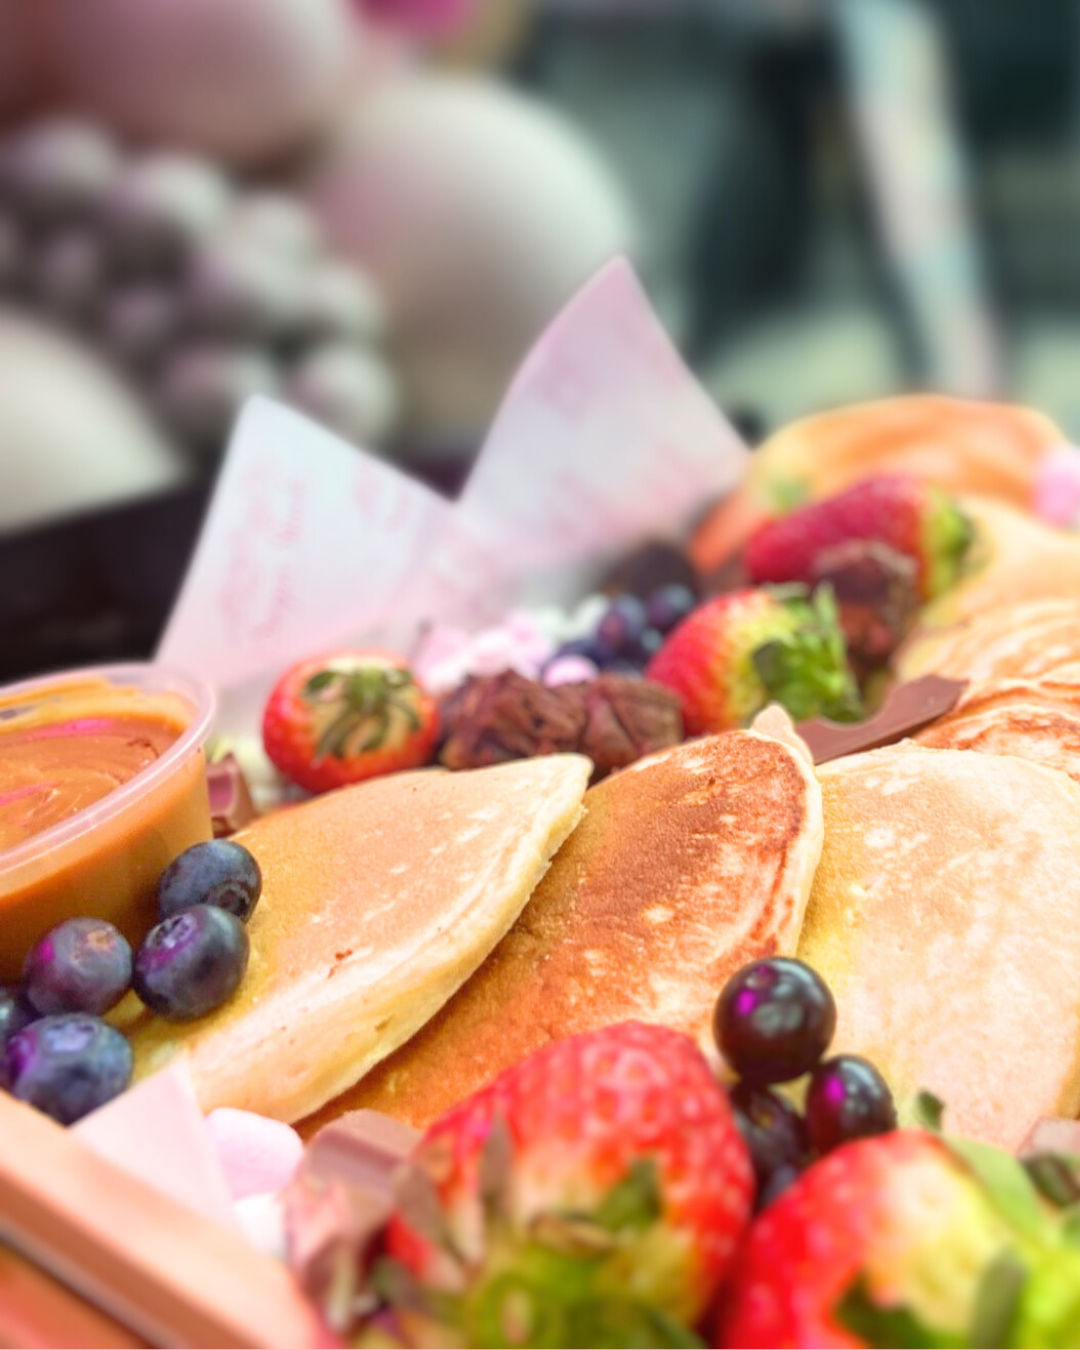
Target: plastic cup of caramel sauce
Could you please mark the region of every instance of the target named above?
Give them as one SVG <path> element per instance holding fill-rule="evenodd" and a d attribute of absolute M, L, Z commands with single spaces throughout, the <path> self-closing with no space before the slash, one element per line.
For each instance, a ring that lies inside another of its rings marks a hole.
<path fill-rule="evenodd" d="M 0 688 L 0 980 L 17 980 L 27 951 L 51 926 L 78 914 L 109 919 L 136 945 L 157 920 L 152 896 L 161 870 L 186 847 L 212 837 L 204 749 L 214 713 L 213 692 L 199 681 L 150 663 L 81 669 Z"/>

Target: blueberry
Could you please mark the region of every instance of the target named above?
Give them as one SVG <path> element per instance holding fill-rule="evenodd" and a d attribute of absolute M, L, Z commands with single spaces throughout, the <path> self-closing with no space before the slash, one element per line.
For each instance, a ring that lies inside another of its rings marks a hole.
<path fill-rule="evenodd" d="M 133 1053 L 124 1035 L 97 1017 L 82 1013 L 48 1016 L 30 1024 L 10 1037 L 0 1057 L 0 1085 L 19 1099 L 30 1104 L 64 1125 L 69 1125 L 117 1096 L 129 1086 L 133 1065 Z"/>
<path fill-rule="evenodd" d="M 7 986 L 0 986 L 0 1051 L 10 1036 L 37 1019 L 39 1014 L 25 1002 L 18 989 Z"/>
<path fill-rule="evenodd" d="M 545 669 L 564 656 L 580 656 L 590 661 L 598 667 L 602 665 L 606 656 L 594 638 L 584 637 L 567 641 L 560 646 L 545 665 Z"/>
<path fill-rule="evenodd" d="M 779 1167 L 772 1173 L 763 1187 L 758 1191 L 755 1208 L 758 1213 L 771 1204 L 798 1179 L 801 1174 L 801 1168 L 791 1164 L 786 1164 Z"/>
<path fill-rule="evenodd" d="M 250 918 L 261 892 L 262 881 L 260 869 L 254 857 L 240 844 L 228 839 L 217 839 L 194 845 L 181 854 L 165 869 L 159 880 L 156 893 L 159 915 L 162 920 L 195 905 L 211 905 L 228 911 L 244 923 Z"/>
<path fill-rule="evenodd" d="M 729 1095 L 737 1126 L 747 1146 L 753 1164 L 759 1196 L 763 1194 L 774 1175 L 782 1169 L 800 1170 L 808 1160 L 807 1126 L 794 1107 L 782 1097 L 766 1088 L 743 1081 L 735 1085 Z"/>
<path fill-rule="evenodd" d="M 645 607 L 639 598 L 629 593 L 615 598 L 597 624 L 595 638 L 598 647 L 609 659 L 630 656 L 646 628 Z"/>
<path fill-rule="evenodd" d="M 663 636 L 655 628 L 648 628 L 641 634 L 628 658 L 644 666 L 660 648 L 663 644 Z"/>
<path fill-rule="evenodd" d="M 807 1092 L 806 1105 L 807 1125 L 811 1144 L 817 1153 L 823 1154 L 850 1140 L 885 1133 L 897 1127 L 896 1109 L 890 1089 L 877 1069 L 866 1060 L 854 1055 L 841 1055 L 823 1062 L 813 1071 Z"/>
<path fill-rule="evenodd" d="M 723 988 L 714 1013 L 714 1035 L 722 1055 L 741 1077 L 763 1085 L 792 1080 L 813 1069 L 827 1049 L 835 1031 L 836 1011 L 832 994 L 819 976 L 806 964 L 790 958 L 774 958 L 756 961 L 738 971 Z"/>
<path fill-rule="evenodd" d="M 207 905 L 195 905 L 166 918 L 151 930 L 135 955 L 133 988 L 145 1004 L 155 1013 L 173 1020 L 190 1020 L 203 1016 L 223 1004 L 236 990 L 247 967 L 250 945 L 244 924 L 227 910 Z"/>
<path fill-rule="evenodd" d="M 649 625 L 663 635 L 667 634 L 695 608 L 697 602 L 693 591 L 687 586 L 677 583 L 664 586 L 650 594 L 646 603 L 646 617 Z"/>
<path fill-rule="evenodd" d="M 132 952 L 127 941 L 112 924 L 96 918 L 78 917 L 67 920 L 50 930 L 29 952 L 23 966 L 23 992 L 28 1002 L 41 1014 L 49 1015 L 67 1012 L 82 1012 L 100 1015 L 115 1005 L 129 988 L 132 971 Z"/>

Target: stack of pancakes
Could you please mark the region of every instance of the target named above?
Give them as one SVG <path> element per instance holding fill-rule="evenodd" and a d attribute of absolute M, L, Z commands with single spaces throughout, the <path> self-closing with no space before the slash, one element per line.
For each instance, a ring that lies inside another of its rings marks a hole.
<path fill-rule="evenodd" d="M 633 1017 L 672 1025 L 707 1042 L 712 1008 L 726 978 L 754 956 L 794 953 L 823 840 L 821 792 L 807 753 L 782 714 L 757 730 L 731 732 L 674 748 L 641 762 L 585 792 L 590 765 L 578 756 L 557 755 L 464 773 L 422 772 L 375 780 L 266 819 L 237 836 L 259 860 L 265 891 L 251 923 L 252 962 L 239 994 L 217 1013 L 183 1027 L 138 1012 L 128 1024 L 141 1074 L 184 1055 L 204 1109 L 227 1103 L 294 1121 L 327 1105 L 330 1116 L 353 1106 L 380 1106 L 412 1124 L 423 1124 L 512 1062 L 550 1040 Z"/>
<path fill-rule="evenodd" d="M 831 984 L 839 1007 L 838 1045 L 875 1059 L 904 1103 L 926 1088 L 945 1100 L 952 1130 L 1014 1148 L 1038 1115 L 1076 1115 L 1080 1109 L 1080 606 L 1080 544 L 1001 506 L 978 508 L 986 554 L 965 583 L 928 612 L 895 659 L 900 680 L 933 673 L 968 682 L 956 707 L 905 743 L 835 761 L 820 768 L 827 836 L 799 945 L 799 955 L 821 970 Z"/>
<path fill-rule="evenodd" d="M 994 506 L 999 536 L 981 575 L 1008 601 L 980 608 L 969 595 L 928 620 L 898 655 L 902 678 L 934 671 L 969 681 L 959 705 L 910 741 L 814 767 L 785 715 L 772 708 L 749 729 L 707 738 L 654 755 L 586 791 L 590 764 L 578 756 L 557 755 L 465 773 L 420 772 L 371 781 L 258 823 L 239 837 L 261 864 L 267 887 L 251 926 L 252 964 L 241 991 L 223 1010 L 183 1028 L 134 1012 L 128 1020 L 141 1073 L 185 1055 L 204 1107 L 237 1105 L 314 1127 L 350 1108 L 377 1108 L 421 1127 L 515 1061 L 552 1040 L 631 1018 L 677 1027 L 708 1046 L 712 1009 L 727 978 L 750 959 L 797 953 L 826 975 L 838 1002 L 837 1048 L 867 1054 L 889 1078 L 905 1112 L 923 1088 L 945 1099 L 950 1129 L 1011 1147 L 1036 1117 L 1080 1111 L 1080 599 L 1056 582 L 1040 596 L 1027 563 L 1018 585 L 1001 570 L 1019 547 Z M 1080 546 L 1040 540 L 1059 580 L 1080 563 Z"/>
<path fill-rule="evenodd" d="M 907 743 L 831 762 L 819 770 L 824 799 L 825 843 L 797 953 L 825 976 L 839 1006 L 835 1048 L 865 1054 L 882 1070 L 906 1111 L 920 1090 L 930 1090 L 946 1103 L 949 1130 L 1013 1149 L 1038 1116 L 1076 1114 L 1080 1106 L 1080 788 L 1065 773 L 1006 754 L 976 755 L 969 750 L 929 749 Z"/>

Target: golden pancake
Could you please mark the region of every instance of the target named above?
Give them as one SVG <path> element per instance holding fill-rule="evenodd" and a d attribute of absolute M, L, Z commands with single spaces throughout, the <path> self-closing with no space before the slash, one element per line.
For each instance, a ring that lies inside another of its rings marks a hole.
<path fill-rule="evenodd" d="M 480 970 L 421 1032 L 312 1123 L 358 1107 L 379 1109 L 417 1126 L 426 1124 L 511 1064 L 551 1041 L 628 1019 L 664 1024 L 705 1040 L 717 995 L 729 975 L 751 958 L 794 950 L 822 838 L 820 791 L 804 748 L 752 731 L 736 731 L 681 745 L 625 769 L 585 794 L 586 817 L 563 847 L 515 926 Z"/>
<path fill-rule="evenodd" d="M 250 923 L 251 960 L 239 992 L 217 1012 L 190 1024 L 176 1024 L 140 1011 L 129 1028 L 140 1075 L 152 1072 L 178 1053 L 185 1055 L 203 1109 L 233 1106 L 292 1121 L 315 1110 L 346 1088 L 419 1029 L 477 968 L 512 925 L 552 857 L 579 818 L 592 763 L 578 755 L 555 755 L 469 772 L 420 771 L 371 780 L 269 817 L 235 836 L 258 859 L 264 878 L 263 894 Z M 118 1018 L 131 1013 L 132 996 Z"/>
<path fill-rule="evenodd" d="M 894 1088 L 904 1119 L 918 1090 L 930 1089 L 946 1102 L 949 1131 L 1013 1149 L 1039 1115 L 1075 1115 L 1080 1102 L 1080 790 L 1062 773 L 1014 758 L 919 748 L 908 743 L 836 761 L 820 768 L 827 835 L 797 952 L 829 982 L 838 1006 L 838 1028 L 833 1050 L 863 1053 L 880 1068 Z"/>
<path fill-rule="evenodd" d="M 904 680 L 938 669 L 939 647 L 948 647 L 965 625 L 994 616 L 1004 607 L 1048 600 L 1080 600 L 1080 537 L 1047 526 L 1029 514 L 998 501 L 966 497 L 961 502 L 974 524 L 974 540 L 959 580 L 923 610 L 916 628 L 894 656 L 893 668 Z"/>
<path fill-rule="evenodd" d="M 970 685 L 962 694 L 952 716 L 970 715 L 1018 704 L 1058 710 L 1080 718 L 1080 662 L 1071 662 L 1062 666 L 1057 666 L 1036 678 L 1017 680 L 995 680 Z"/>
<path fill-rule="evenodd" d="M 994 680 L 1036 677 L 1063 665 L 1080 661 L 1080 597 L 1045 599 L 1002 605 L 950 628 L 924 634 L 917 640 L 910 641 L 900 650 L 895 665 L 901 678 L 910 679 L 929 672 L 977 683 Z"/>
<path fill-rule="evenodd" d="M 996 755 L 1010 755 L 1062 771 L 1080 785 L 1080 717 L 1054 708 L 1045 708 L 1019 701 L 1002 706 L 964 711 L 941 719 L 915 736 L 914 741 L 929 748 L 963 750 Z"/>

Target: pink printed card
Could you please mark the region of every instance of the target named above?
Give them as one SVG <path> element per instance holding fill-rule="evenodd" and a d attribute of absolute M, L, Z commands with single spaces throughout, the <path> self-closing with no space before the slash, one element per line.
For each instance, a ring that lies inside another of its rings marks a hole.
<path fill-rule="evenodd" d="M 451 504 L 385 461 L 354 448 L 296 413 L 260 398 L 247 405 L 235 430 L 196 552 L 157 654 L 160 660 L 212 680 L 224 699 L 220 730 L 252 730 L 251 713 L 286 666 L 318 651 L 353 642 L 411 650 L 426 623 L 439 621 L 473 629 L 495 621 L 517 604 L 575 601 L 611 559 L 647 539 L 680 537 L 701 509 L 734 487 L 746 469 L 747 449 L 683 364 L 653 313 L 627 261 L 618 259 L 587 284 L 542 335 L 509 390 L 460 500 Z"/>

